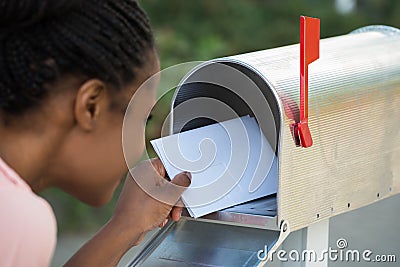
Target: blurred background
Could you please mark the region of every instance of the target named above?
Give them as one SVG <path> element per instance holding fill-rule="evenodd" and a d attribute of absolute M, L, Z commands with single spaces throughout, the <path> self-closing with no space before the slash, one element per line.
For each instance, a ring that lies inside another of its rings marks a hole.
<path fill-rule="evenodd" d="M 162 68 L 188 61 L 202 61 L 224 56 L 266 49 L 295 43 L 299 43 L 299 16 L 304 15 L 317 17 L 321 19 L 321 38 L 345 34 L 360 27 L 375 24 L 383 24 L 400 28 L 400 1 L 394 0 L 270 0 L 172 0 L 165 1 L 153 0 L 139 1 L 150 18 L 153 27 L 160 56 Z M 119 190 L 115 194 L 114 198 L 107 206 L 100 208 L 93 208 L 79 202 L 61 191 L 52 188 L 42 194 L 49 201 L 56 214 L 58 222 L 58 236 L 59 242 L 52 266 L 60 266 L 92 235 L 106 222 L 111 215 Z M 159 137 L 162 122 L 169 109 L 171 94 L 167 94 L 158 104 L 153 114 L 152 120 L 147 123 L 147 141 Z"/>

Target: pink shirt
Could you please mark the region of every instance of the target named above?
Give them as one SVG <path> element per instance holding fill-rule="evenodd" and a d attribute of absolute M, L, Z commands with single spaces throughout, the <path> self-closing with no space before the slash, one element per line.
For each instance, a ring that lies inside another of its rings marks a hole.
<path fill-rule="evenodd" d="M 42 198 L 33 193 L 29 185 L 0 158 L 0 259 L 0 266 L 26 267 L 27 266 L 49 266 L 55 248 L 57 227 L 55 217 L 52 209 L 48 203 Z"/>

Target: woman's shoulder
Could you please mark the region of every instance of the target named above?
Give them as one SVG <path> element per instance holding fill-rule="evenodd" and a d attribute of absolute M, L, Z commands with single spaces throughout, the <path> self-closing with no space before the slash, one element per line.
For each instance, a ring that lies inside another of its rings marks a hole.
<path fill-rule="evenodd" d="M 14 189 L 9 187 L 7 188 L 0 188 L 0 212 L 2 217 L 6 217 L 16 219 L 21 219 L 30 220 L 31 223 L 38 222 L 56 224 L 54 213 L 49 203 L 44 199 L 31 191 L 26 190 L 22 190 L 19 188 Z"/>
<path fill-rule="evenodd" d="M 14 266 L 24 266 L 24 259 L 31 261 L 28 265 L 35 266 L 36 264 L 32 265 L 32 260 L 39 265 L 44 266 L 48 265 L 51 259 L 56 243 L 56 231 L 57 233 L 56 221 L 53 210 L 47 201 L 33 193 L 32 191 L 19 188 L 7 187 L 0 187 L 0 212 L 2 219 L 0 222 L 0 250 L 4 252 L 7 257 L 0 259 L 0 266 L 8 266 L 7 262 Z"/>

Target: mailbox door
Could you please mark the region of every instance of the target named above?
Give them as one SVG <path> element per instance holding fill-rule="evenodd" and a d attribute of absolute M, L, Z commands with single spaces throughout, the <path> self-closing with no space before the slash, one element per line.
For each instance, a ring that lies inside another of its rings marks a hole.
<path fill-rule="evenodd" d="M 279 231 L 268 230 L 222 224 L 211 223 L 187 219 L 183 219 L 176 223 L 171 223 L 158 233 L 132 261 L 128 266 L 170 267 L 191 266 L 256 266 L 260 263 L 259 256 L 265 256 L 265 250 L 269 250 L 277 241 L 279 237 Z"/>
<path fill-rule="evenodd" d="M 253 71 L 239 64 L 223 61 L 222 63 L 212 62 L 205 62 L 191 71 L 178 87 L 173 98 L 171 110 L 171 134 L 182 132 L 211 124 L 217 122 L 221 122 L 239 117 L 248 115 L 255 118 L 265 137 L 278 157 L 278 145 L 280 129 L 280 119 L 277 97 L 262 77 Z M 273 200 L 276 208 L 266 210 L 262 213 L 255 213 L 250 211 L 248 202 L 245 205 L 248 212 L 238 206 L 233 209 L 227 209 L 203 216 L 199 219 L 210 222 L 223 222 L 273 230 L 279 230 L 279 224 L 277 220 L 276 200 L 277 194 L 266 196 L 265 208 Z M 265 161 L 259 164 L 267 164 Z M 276 181 L 279 177 L 273 177 Z"/>

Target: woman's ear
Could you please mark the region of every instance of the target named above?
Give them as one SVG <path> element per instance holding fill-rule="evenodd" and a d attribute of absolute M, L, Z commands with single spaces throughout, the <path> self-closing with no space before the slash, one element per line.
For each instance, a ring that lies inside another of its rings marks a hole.
<path fill-rule="evenodd" d="M 105 83 L 99 80 L 95 79 L 91 79 L 82 84 L 77 93 L 75 101 L 75 106 L 74 111 L 75 119 L 80 127 L 86 131 L 92 131 L 96 125 L 96 122 L 101 113 L 106 106 L 106 87 Z"/>

